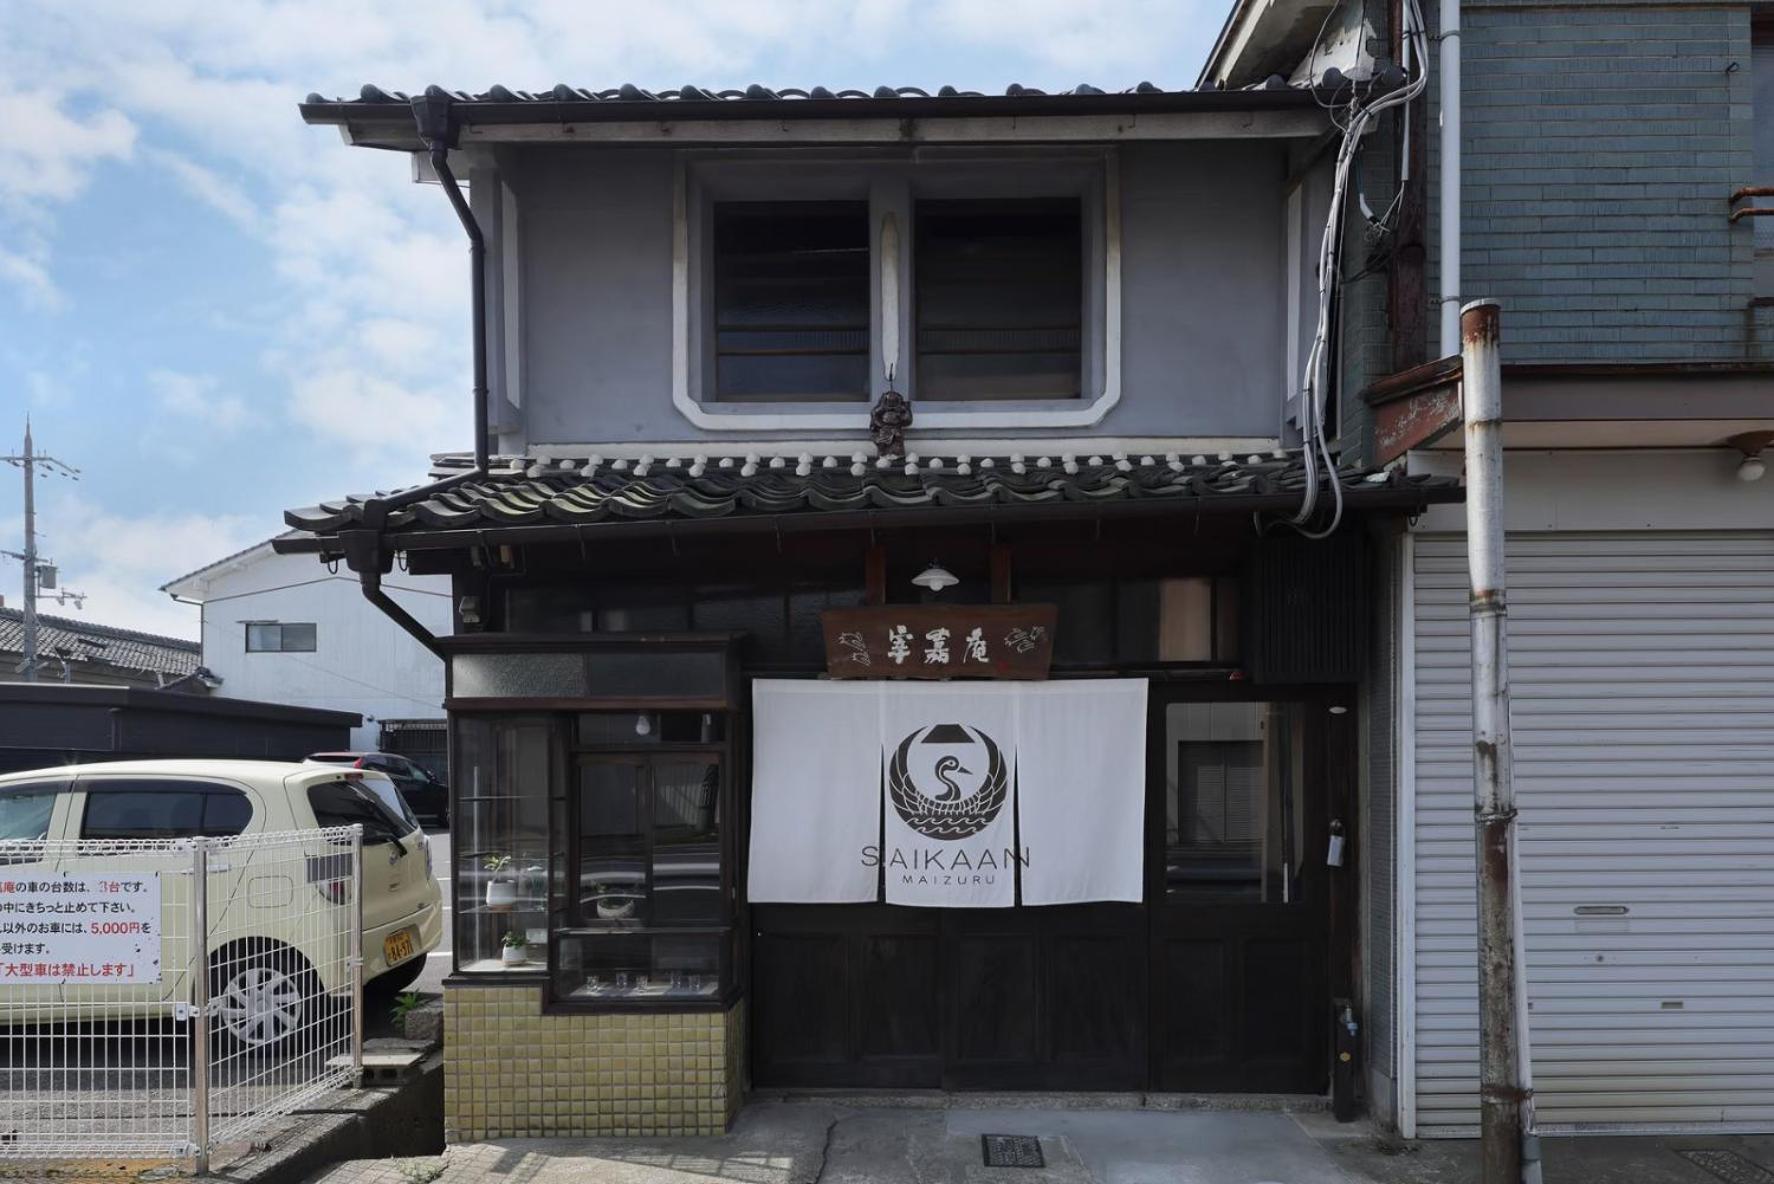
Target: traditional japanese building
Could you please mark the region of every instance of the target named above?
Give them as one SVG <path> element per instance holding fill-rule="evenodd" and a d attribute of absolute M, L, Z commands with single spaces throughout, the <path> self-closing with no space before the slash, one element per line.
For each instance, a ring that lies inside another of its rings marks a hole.
<path fill-rule="evenodd" d="M 1332 77 L 1222 91 L 914 92 L 571 90 L 310 98 L 302 114 L 361 145 L 412 154 L 457 206 L 474 247 L 477 448 L 438 459 L 430 485 L 292 511 L 277 549 L 338 561 L 445 664 L 452 736 L 454 965 L 446 986 L 447 1124 L 452 1137 L 720 1131 L 750 1088 L 843 1087 L 1265 1092 L 1314 1095 L 1358 1089 L 1361 1017 L 1374 985 L 1366 916 L 1387 868 L 1364 858 L 1372 777 L 1390 767 L 1389 602 L 1376 573 L 1405 521 L 1461 494 L 1456 479 L 1369 468 L 1369 412 L 1348 394 L 1379 375 L 1380 357 L 1337 348 L 1315 312 L 1318 241 L 1332 194 L 1329 101 L 1381 95 L 1401 79 Z M 453 632 L 435 637 L 380 590 L 395 564 L 453 580 Z M 1333 1020 L 1351 1056 L 1334 1060 Z"/>

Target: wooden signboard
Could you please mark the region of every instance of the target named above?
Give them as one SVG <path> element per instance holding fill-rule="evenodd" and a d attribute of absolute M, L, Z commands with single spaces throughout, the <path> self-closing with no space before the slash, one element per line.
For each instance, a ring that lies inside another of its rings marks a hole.
<path fill-rule="evenodd" d="M 828 674 L 841 678 L 906 679 L 988 678 L 995 679 L 1045 679 L 1051 666 L 1057 611 L 1055 605 L 962 605 L 922 604 L 827 610 L 822 615 Z"/>

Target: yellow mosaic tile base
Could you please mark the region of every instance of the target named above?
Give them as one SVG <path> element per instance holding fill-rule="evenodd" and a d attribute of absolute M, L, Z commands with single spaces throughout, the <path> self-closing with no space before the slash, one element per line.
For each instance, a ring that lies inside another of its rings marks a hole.
<path fill-rule="evenodd" d="M 451 1143 L 510 1137 L 569 1137 L 721 1134 L 737 1112 L 743 1090 L 744 1021 L 742 1004 L 725 1013 L 665 1013 L 542 1015 L 542 987 L 451 987 L 444 989 L 445 1135 Z"/>

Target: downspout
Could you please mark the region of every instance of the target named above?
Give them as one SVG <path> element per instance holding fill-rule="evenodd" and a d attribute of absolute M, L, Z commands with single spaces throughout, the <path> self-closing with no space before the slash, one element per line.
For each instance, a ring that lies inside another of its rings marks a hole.
<path fill-rule="evenodd" d="M 1440 158 L 1439 195 L 1440 241 L 1439 247 L 1440 283 L 1439 357 L 1451 357 L 1461 352 L 1461 137 L 1461 0 L 1439 0 L 1440 77 Z"/>
<path fill-rule="evenodd" d="M 449 164 L 448 153 L 457 143 L 459 128 L 453 113 L 454 97 L 435 84 L 410 101 L 419 136 L 429 149 L 429 160 L 470 242 L 474 442 L 473 469 L 389 497 L 368 499 L 362 506 L 362 528 L 339 532 L 348 567 L 358 575 L 363 596 L 440 660 L 444 656 L 436 636 L 382 589 L 381 577 L 392 569 L 393 554 L 384 545 L 382 535 L 389 513 L 464 483 L 485 477 L 489 471 L 486 266 L 485 238 Z"/>

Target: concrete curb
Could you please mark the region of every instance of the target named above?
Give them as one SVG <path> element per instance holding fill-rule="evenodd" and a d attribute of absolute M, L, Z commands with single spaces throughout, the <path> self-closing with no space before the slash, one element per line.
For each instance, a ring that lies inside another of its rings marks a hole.
<path fill-rule="evenodd" d="M 939 1090 L 852 1090 L 767 1089 L 748 1091 L 744 1101 L 827 1105 L 865 1109 L 996 1110 L 1032 1109 L 1047 1110 L 1130 1110 L 1277 1113 L 1302 1114 L 1327 1112 L 1330 1099 L 1316 1095 L 1270 1095 L 1113 1092 L 947 1092 Z"/>
<path fill-rule="evenodd" d="M 299 1184 L 333 1164 L 345 1160 L 429 1156 L 442 1152 L 443 1057 L 440 1051 L 427 1056 L 410 1079 L 397 1085 L 342 1092 L 327 1106 L 297 1111 L 291 1117 L 293 1128 L 274 1138 L 265 1150 L 252 1150 L 217 1167 L 202 1179 L 247 1184 Z"/>

